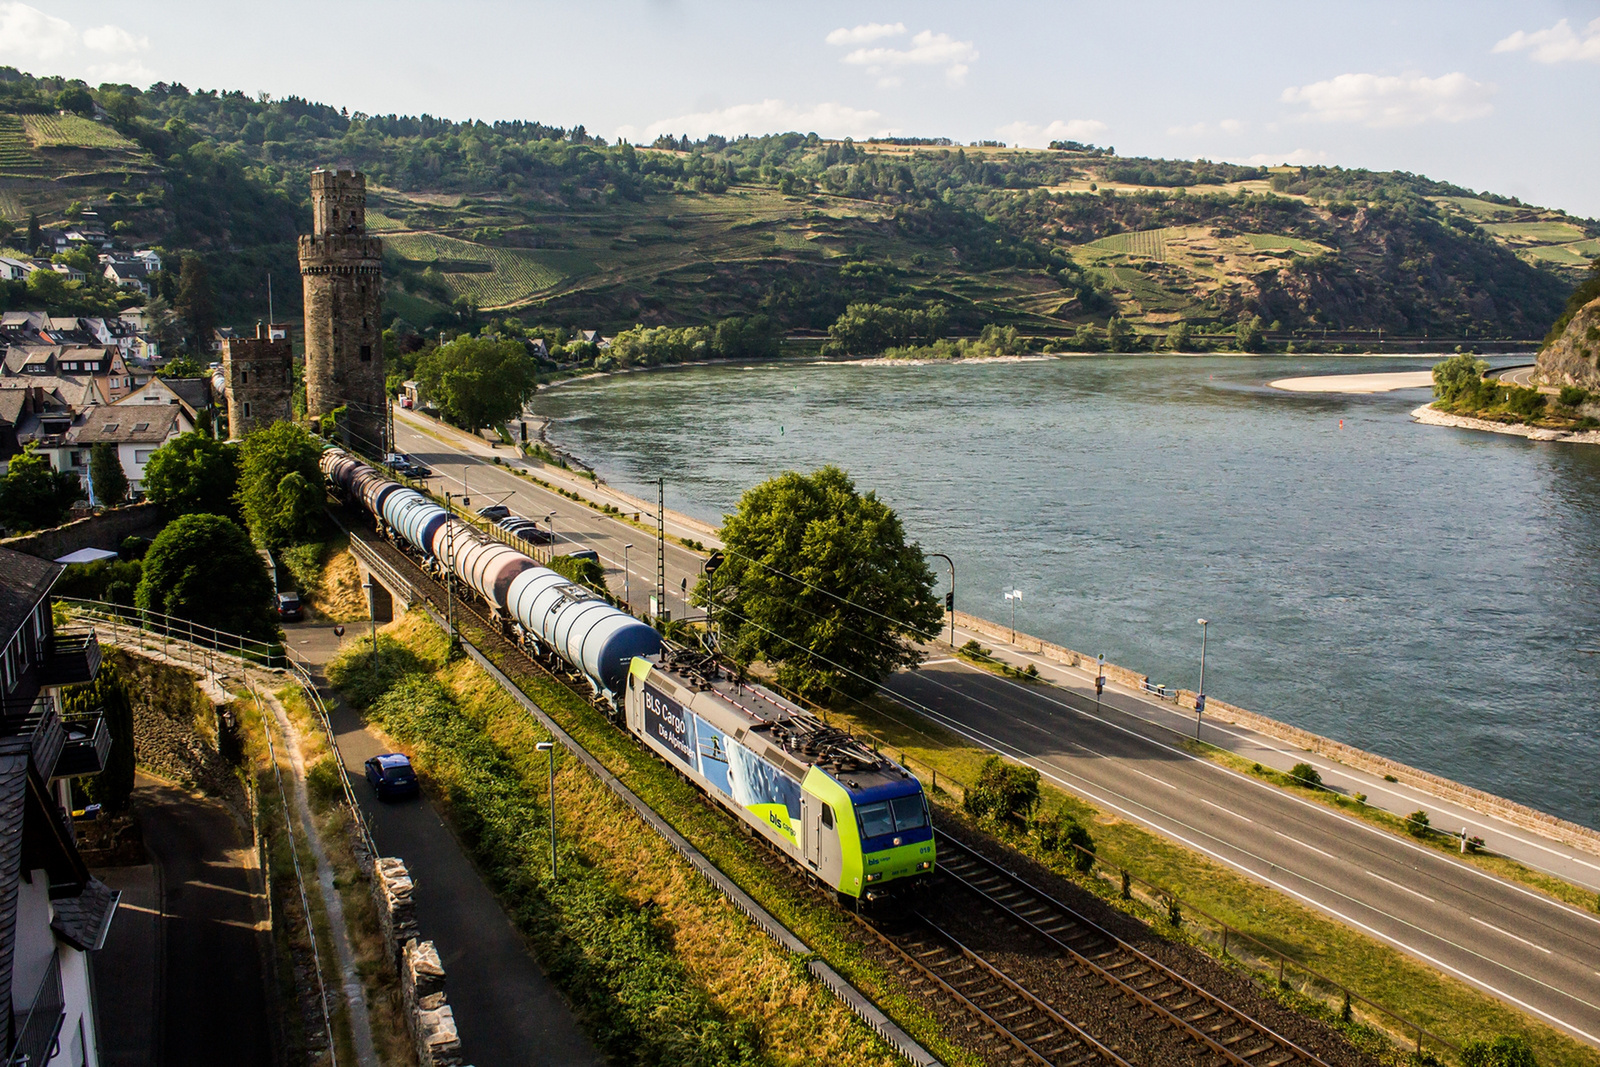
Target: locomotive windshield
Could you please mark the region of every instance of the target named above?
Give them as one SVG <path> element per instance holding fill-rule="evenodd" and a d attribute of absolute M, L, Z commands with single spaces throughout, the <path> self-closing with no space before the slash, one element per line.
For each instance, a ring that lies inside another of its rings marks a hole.
<path fill-rule="evenodd" d="M 875 803 L 857 806 L 857 819 L 862 837 L 874 837 L 921 828 L 927 824 L 927 819 L 921 792 Z"/>

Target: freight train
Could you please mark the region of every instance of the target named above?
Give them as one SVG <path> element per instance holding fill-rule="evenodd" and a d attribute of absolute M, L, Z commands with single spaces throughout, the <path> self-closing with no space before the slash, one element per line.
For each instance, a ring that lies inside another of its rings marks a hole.
<path fill-rule="evenodd" d="M 558 661 L 582 674 L 610 719 L 813 878 L 848 902 L 879 901 L 925 885 L 935 866 L 936 848 L 925 797 L 917 779 L 854 738 L 772 691 L 731 677 L 708 655 L 664 646 L 656 630 L 506 544 L 489 538 L 424 495 L 398 483 L 341 449 L 330 446 L 321 457 L 321 470 L 336 494 L 368 511 L 380 532 L 437 577 L 452 575 L 482 601 L 506 635 L 538 658 Z"/>

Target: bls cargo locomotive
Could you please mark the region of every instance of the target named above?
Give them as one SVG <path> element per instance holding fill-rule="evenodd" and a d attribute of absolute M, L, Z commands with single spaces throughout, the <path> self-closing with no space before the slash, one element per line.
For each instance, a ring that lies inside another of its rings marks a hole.
<path fill-rule="evenodd" d="M 371 513 L 379 531 L 436 575 L 453 574 L 486 604 L 507 635 L 538 656 L 554 657 L 580 672 L 616 723 L 805 872 L 849 901 L 875 901 L 924 884 L 935 866 L 936 846 L 919 780 L 858 741 L 769 690 L 732 679 L 708 656 L 664 647 L 657 631 L 513 548 L 489 538 L 420 493 L 396 483 L 341 449 L 328 447 L 321 459 L 322 472 L 335 491 Z"/>

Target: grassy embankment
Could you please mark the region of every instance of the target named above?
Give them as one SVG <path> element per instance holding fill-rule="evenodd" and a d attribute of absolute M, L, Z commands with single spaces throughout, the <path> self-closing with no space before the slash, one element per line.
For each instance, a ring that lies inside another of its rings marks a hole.
<path fill-rule="evenodd" d="M 348 622 L 367 618 L 367 607 L 358 567 L 348 548 L 348 536 L 340 534 L 324 541 L 291 545 L 281 551 L 280 560 L 291 576 L 305 606 L 318 614 L 337 622 Z"/>
<path fill-rule="evenodd" d="M 1046 781 L 1040 810 L 1046 816 L 1062 809 L 1093 831 L 1097 847 L 1097 868 L 1085 877 L 1072 870 L 1068 856 L 1044 852 L 1029 834 L 999 832 L 1033 859 L 1135 914 L 1165 934 L 1186 939 L 1218 955 L 1221 941 L 1191 919 L 1175 931 L 1163 896 L 1152 894 L 1129 901 L 1121 899 L 1120 869 L 1177 893 L 1184 916 L 1199 908 L 1274 949 L 1457 1044 L 1509 1034 L 1525 1034 L 1544 1065 L 1600 1065 L 1599 1052 L 1320 913 L 1136 825 L 1101 811 Z M 941 783 L 973 782 L 989 753 L 895 705 L 882 701 L 835 713 L 846 728 L 877 735 L 884 748 L 937 771 Z M 1291 990 L 1280 989 L 1290 1004 L 1338 1024 L 1338 1003 L 1327 991 L 1295 978 L 1290 967 Z M 950 794 L 932 794 L 944 817 L 959 823 L 970 822 Z M 1395 1026 L 1356 1002 L 1355 1019 L 1395 1033 Z M 1351 1039 L 1376 1051 L 1372 1031 L 1352 1026 Z M 1234 956 L 1248 961 L 1236 939 L 1229 946 Z M 1398 1056 L 1401 1045 L 1387 1048 L 1387 1055 Z"/>
<path fill-rule="evenodd" d="M 576 761 L 560 757 L 556 775 L 560 879 L 549 879 L 547 761 L 535 748 L 546 732 L 470 660 L 447 661 L 444 636 L 415 612 L 385 628 L 380 643 L 382 688 L 371 681 L 370 658 L 358 645 L 329 668 L 348 700 L 415 757 L 429 791 L 555 982 L 565 991 L 601 1050 L 623 1062 L 703 1064 L 783 1063 L 888 1064 L 898 1059 L 860 1021 L 760 932 Z M 851 936 L 851 921 L 743 836 L 667 768 L 634 746 L 573 691 L 514 662 L 502 665 L 540 705 L 710 858 L 950 1064 L 975 1062 L 942 1040 L 932 1016 L 886 982 Z"/>

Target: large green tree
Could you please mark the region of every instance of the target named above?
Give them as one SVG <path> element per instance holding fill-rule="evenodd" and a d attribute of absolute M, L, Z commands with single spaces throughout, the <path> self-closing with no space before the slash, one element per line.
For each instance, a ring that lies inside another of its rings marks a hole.
<path fill-rule="evenodd" d="M 90 465 L 89 470 L 95 503 L 101 506 L 115 506 L 124 502 L 128 494 L 129 483 L 119 457 L 117 445 L 108 441 L 94 444 L 90 451 Z"/>
<path fill-rule="evenodd" d="M 776 667 L 779 684 L 816 699 L 835 689 L 848 694 L 866 693 L 895 669 L 917 663 L 922 657 L 914 642 L 936 632 L 942 621 L 941 605 L 933 594 L 934 578 L 917 544 L 907 544 L 900 519 L 873 493 L 859 494 L 847 472 L 829 465 L 810 475 L 788 472 L 748 490 L 724 524 L 725 563 L 696 588 L 696 602 L 710 605 L 724 637 L 724 648 L 736 663 L 764 661 Z"/>
<path fill-rule="evenodd" d="M 198 431 L 191 431 L 171 440 L 156 450 L 146 464 L 142 487 L 148 499 L 157 504 L 170 516 L 194 513 L 210 513 L 233 517 L 238 514 L 235 497 L 238 488 L 239 472 L 238 448 Z"/>
<path fill-rule="evenodd" d="M 299 425 L 284 420 L 252 431 L 240 446 L 239 480 L 236 498 L 245 522 L 256 543 L 275 550 L 289 544 L 312 540 L 321 532 L 324 520 L 324 493 L 319 463 L 322 446 Z"/>
<path fill-rule="evenodd" d="M 189 254 L 182 258 L 179 288 L 173 307 L 183 321 L 185 335 L 192 353 L 204 353 L 208 350 L 217 322 L 214 300 L 205 261 L 199 255 Z"/>
<path fill-rule="evenodd" d="M 0 524 L 13 530 L 25 531 L 55 526 L 65 521 L 73 503 L 85 495 L 79 477 L 71 472 L 56 471 L 45 456 L 38 454 L 30 444 L 28 449 L 12 458 L 5 476 L 0 481 Z"/>
<path fill-rule="evenodd" d="M 536 389 L 536 365 L 520 341 L 464 336 L 432 350 L 418 362 L 416 373 L 425 398 L 438 406 L 447 418 L 472 430 L 501 423 L 519 414 Z"/>
<path fill-rule="evenodd" d="M 143 562 L 143 574 L 135 596 L 137 608 L 187 619 L 201 625 L 261 640 L 272 640 L 277 632 L 273 587 L 266 565 L 242 529 L 231 520 L 217 515 L 189 514 L 172 521 L 155 538 Z"/>

